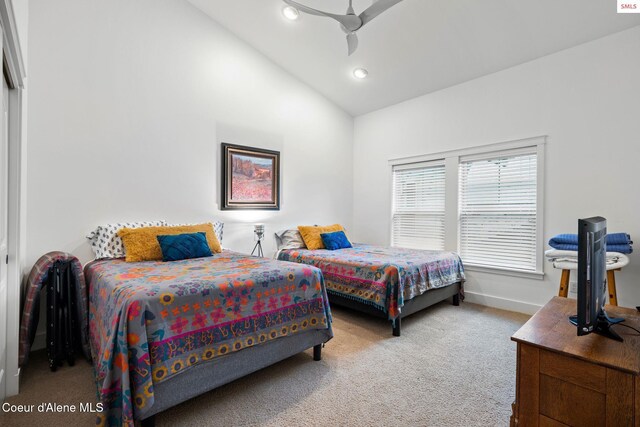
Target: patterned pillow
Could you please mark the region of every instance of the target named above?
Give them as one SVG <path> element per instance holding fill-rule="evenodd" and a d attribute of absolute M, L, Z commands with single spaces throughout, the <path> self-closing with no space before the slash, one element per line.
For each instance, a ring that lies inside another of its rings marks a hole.
<path fill-rule="evenodd" d="M 213 222 L 214 233 L 215 233 L 217 237 L 219 242 L 222 244 L 223 232 L 224 223 L 220 221 L 217 221 Z"/>
<path fill-rule="evenodd" d="M 206 233 L 202 232 L 197 233 L 170 235 L 160 235 L 156 236 L 162 252 L 162 257 L 163 261 L 176 261 L 195 258 L 210 257 L 213 255 L 206 239 Z"/>
<path fill-rule="evenodd" d="M 296 229 L 287 229 L 274 233 L 275 235 L 278 250 L 285 249 L 302 249 L 306 248 L 306 246 L 299 231 Z"/>
<path fill-rule="evenodd" d="M 112 223 L 99 226 L 85 237 L 90 241 L 90 243 L 96 259 L 109 258 L 121 258 L 125 256 L 124 246 L 121 239 L 116 233 L 123 228 L 137 228 L 153 226 L 166 226 L 166 220 L 160 220 L 158 221 L 130 222 L 120 223 Z"/>

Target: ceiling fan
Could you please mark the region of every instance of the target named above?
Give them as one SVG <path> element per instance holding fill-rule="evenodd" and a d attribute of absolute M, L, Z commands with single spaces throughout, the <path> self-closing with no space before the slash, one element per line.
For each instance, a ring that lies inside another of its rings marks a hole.
<path fill-rule="evenodd" d="M 356 15 L 352 6 L 352 0 L 349 0 L 349 5 L 345 15 L 341 15 L 320 11 L 301 4 L 291 0 L 283 0 L 285 3 L 298 10 L 309 14 L 331 18 L 339 22 L 343 31 L 348 35 L 346 37 L 348 45 L 348 55 L 351 55 L 358 48 L 358 38 L 356 32 L 366 24 L 385 11 L 403 0 L 374 0 L 373 5 L 363 11 L 360 15 Z"/>

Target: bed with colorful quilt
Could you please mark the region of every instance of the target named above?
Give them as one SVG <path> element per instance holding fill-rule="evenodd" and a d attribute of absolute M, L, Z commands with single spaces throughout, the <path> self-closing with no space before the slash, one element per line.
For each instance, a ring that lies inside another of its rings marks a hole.
<path fill-rule="evenodd" d="M 122 259 L 95 260 L 84 267 L 89 289 L 90 342 L 99 398 L 105 409 L 97 421 L 103 425 L 134 425 L 135 420 L 142 420 L 142 425 L 153 425 L 155 414 L 184 401 L 310 348 L 314 348 L 314 360 L 320 360 L 322 345 L 332 337 L 331 316 L 322 275 L 319 269 L 310 266 L 252 257 L 226 250 L 211 257 L 165 262 L 160 261 L 126 262 Z"/>
<path fill-rule="evenodd" d="M 353 243 L 352 247 L 334 250 L 320 249 L 313 250 L 301 248 L 280 250 L 277 255 L 277 259 L 318 267 L 322 271 L 331 303 L 345 306 L 389 319 L 392 323 L 393 335 L 400 336 L 401 330 L 401 319 L 438 302 L 451 297 L 454 305 L 459 305 L 460 298 L 464 297 L 462 285 L 465 279 L 463 265 L 458 254 L 452 252 L 383 247 L 357 243 Z"/>

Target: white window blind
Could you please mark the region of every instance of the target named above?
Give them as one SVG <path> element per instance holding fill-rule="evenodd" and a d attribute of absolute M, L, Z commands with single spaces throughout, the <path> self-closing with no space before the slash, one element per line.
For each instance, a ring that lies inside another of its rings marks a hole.
<path fill-rule="evenodd" d="M 537 235 L 537 160 L 536 147 L 485 156 L 461 157 L 459 165 L 459 229 L 460 253 L 464 264 L 532 272 L 536 271 Z"/>
<path fill-rule="evenodd" d="M 393 171 L 392 246 L 419 249 L 444 250 L 444 237 L 445 229 L 444 225 L 445 205 L 445 167 L 443 162 L 430 162 L 414 165 L 394 166 Z"/>

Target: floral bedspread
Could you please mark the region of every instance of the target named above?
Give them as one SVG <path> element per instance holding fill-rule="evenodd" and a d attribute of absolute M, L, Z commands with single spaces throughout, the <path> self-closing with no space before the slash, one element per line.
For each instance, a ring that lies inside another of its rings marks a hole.
<path fill-rule="evenodd" d="M 318 250 L 298 249 L 283 250 L 278 253 L 278 260 L 291 261 L 316 266 L 322 270 L 328 292 L 375 306 L 388 314 L 390 320 L 394 320 L 399 316 L 405 301 L 422 294 L 430 289 L 443 287 L 458 282 L 464 282 L 465 278 L 463 264 L 458 254 L 452 252 L 383 247 L 355 243 L 353 248 L 330 251 L 325 249 Z"/>
<path fill-rule="evenodd" d="M 322 275 L 316 268 L 243 255 L 228 251 L 211 257 L 172 262 L 151 262 L 127 263 L 122 260 L 108 260 L 94 261 L 86 266 L 85 273 L 89 286 L 90 340 L 99 398 L 105 408 L 98 420 L 99 424 L 133 426 L 135 418 L 142 419 L 154 403 L 154 385 L 181 373 L 190 367 L 236 351 L 282 337 L 313 329 L 326 329 L 328 339 L 332 336 L 330 312 Z"/>

